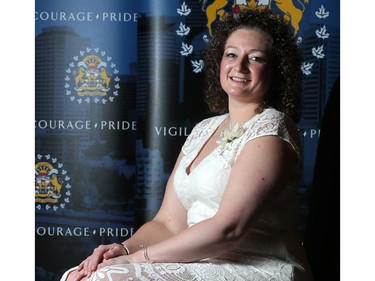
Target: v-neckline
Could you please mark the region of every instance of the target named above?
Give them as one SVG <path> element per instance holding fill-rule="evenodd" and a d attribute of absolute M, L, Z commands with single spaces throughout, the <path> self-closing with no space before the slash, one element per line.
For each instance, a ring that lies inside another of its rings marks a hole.
<path fill-rule="evenodd" d="M 185 175 L 190 176 L 201 164 L 203 162 L 209 157 L 218 149 L 219 145 L 218 145 L 211 151 L 196 165 L 194 169 L 191 169 L 192 165 L 205 145 L 224 121 L 228 118 L 229 114 L 230 113 L 226 113 L 217 117 L 221 117 L 217 119 L 215 127 L 213 125 L 211 132 L 207 134 L 205 139 L 202 143 L 200 147 L 196 150 L 194 155 L 188 164 L 185 169 Z M 266 109 L 261 113 L 257 114 L 252 117 L 244 123 L 243 122 L 242 127 L 246 130 L 247 129 L 249 124 L 255 122 L 259 119 L 262 114 Z"/>
<path fill-rule="evenodd" d="M 211 131 L 207 134 L 205 139 L 202 143 L 200 147 L 196 150 L 194 155 L 190 161 L 188 165 L 186 166 L 185 171 L 186 175 L 189 176 L 200 166 L 202 162 L 206 160 L 214 151 L 216 151 L 219 146 L 220 145 L 218 145 L 211 150 L 194 168 L 195 169 L 191 169 L 193 164 L 204 147 L 209 140 L 215 133 L 222 123 L 228 118 L 229 114 L 227 113 L 217 117 L 221 117 L 216 122 L 215 126 L 213 126 Z"/>

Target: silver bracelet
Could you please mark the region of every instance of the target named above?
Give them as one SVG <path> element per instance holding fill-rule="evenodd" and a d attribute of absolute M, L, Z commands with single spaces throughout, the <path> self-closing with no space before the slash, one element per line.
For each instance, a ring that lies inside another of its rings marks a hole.
<path fill-rule="evenodd" d="M 119 243 L 119 245 L 121 245 L 125 250 L 127 255 L 130 255 L 130 251 L 129 250 L 123 243 Z"/>
<path fill-rule="evenodd" d="M 142 251 L 145 259 L 147 263 L 153 263 L 153 262 L 149 257 L 147 252 L 147 248 L 143 245 L 141 245 L 139 246 L 141 251 Z"/>

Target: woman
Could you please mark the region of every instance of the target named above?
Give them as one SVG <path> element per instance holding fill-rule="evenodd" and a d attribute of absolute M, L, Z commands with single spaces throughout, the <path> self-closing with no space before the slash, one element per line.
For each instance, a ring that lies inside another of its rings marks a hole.
<path fill-rule="evenodd" d="M 298 121 L 301 87 L 300 58 L 299 51 L 287 24 L 279 17 L 268 11 L 249 11 L 226 17 L 223 22 L 219 23 L 205 55 L 205 68 L 207 72 L 206 100 L 212 112 L 225 113 L 204 120 L 197 124 L 183 146 L 167 185 L 161 208 L 153 220 L 145 224 L 130 238 L 121 244 L 101 245 L 74 270 L 65 274 L 61 280 L 310 280 L 310 275 L 304 259 L 304 253 L 296 233 L 297 209 L 296 184 L 298 180 L 300 157 L 298 143 L 299 136 L 294 122 Z"/>

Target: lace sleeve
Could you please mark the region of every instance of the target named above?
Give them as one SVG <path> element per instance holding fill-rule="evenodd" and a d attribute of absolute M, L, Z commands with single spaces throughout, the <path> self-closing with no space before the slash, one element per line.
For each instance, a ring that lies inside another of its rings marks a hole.
<path fill-rule="evenodd" d="M 256 122 L 250 124 L 245 133 L 246 135 L 243 139 L 242 147 L 249 141 L 263 136 L 277 136 L 290 144 L 300 158 L 300 148 L 299 135 L 298 130 L 294 122 L 286 115 L 276 110 L 272 109 L 269 109 L 264 112 Z M 240 152 L 238 149 L 236 157 L 237 158 Z"/>
<path fill-rule="evenodd" d="M 209 135 L 212 130 L 217 124 L 217 122 L 225 116 L 221 117 L 220 116 L 218 117 L 211 117 L 203 120 L 197 124 L 195 126 L 182 147 L 182 151 L 185 155 L 192 151 L 196 146 L 202 143 Z"/>

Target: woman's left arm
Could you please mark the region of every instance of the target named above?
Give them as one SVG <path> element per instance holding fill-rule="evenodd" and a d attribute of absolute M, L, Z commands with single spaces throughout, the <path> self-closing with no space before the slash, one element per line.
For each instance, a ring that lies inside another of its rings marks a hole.
<path fill-rule="evenodd" d="M 288 143 L 276 136 L 265 136 L 249 141 L 245 146 L 232 168 L 224 194 L 218 212 L 211 218 L 203 221 L 162 242 L 153 245 L 147 248 L 147 257 L 154 262 L 188 262 L 218 256 L 240 239 L 257 217 L 264 207 L 276 198 L 294 174 L 294 168 L 297 162 L 297 155 Z M 139 251 L 129 256 L 121 257 L 110 260 L 111 264 L 126 262 L 145 262 L 145 251 Z"/>

